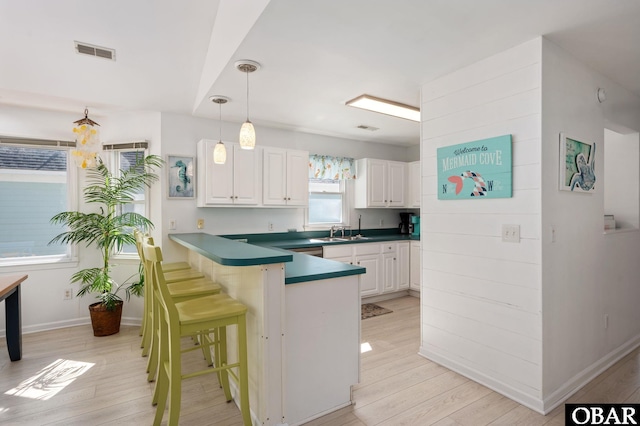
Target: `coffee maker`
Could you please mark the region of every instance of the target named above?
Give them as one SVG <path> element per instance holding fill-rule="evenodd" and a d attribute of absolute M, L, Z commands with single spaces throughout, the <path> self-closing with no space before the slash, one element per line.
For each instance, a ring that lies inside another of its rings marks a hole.
<path fill-rule="evenodd" d="M 409 234 L 413 232 L 413 224 L 411 220 L 411 217 L 415 214 L 411 213 L 405 213 L 400 213 L 401 221 L 399 225 L 399 233 L 402 234 Z"/>

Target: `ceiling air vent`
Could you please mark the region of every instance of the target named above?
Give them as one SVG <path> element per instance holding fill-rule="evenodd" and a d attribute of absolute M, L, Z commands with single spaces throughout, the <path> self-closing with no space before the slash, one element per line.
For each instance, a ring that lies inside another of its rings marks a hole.
<path fill-rule="evenodd" d="M 115 61 L 115 49 L 113 49 L 97 46 L 82 42 L 75 41 L 75 47 L 78 54 L 86 55 L 108 59 Z"/>
<path fill-rule="evenodd" d="M 375 131 L 379 130 L 379 128 L 371 126 L 364 125 L 360 125 L 356 127 L 359 129 L 371 131 Z"/>

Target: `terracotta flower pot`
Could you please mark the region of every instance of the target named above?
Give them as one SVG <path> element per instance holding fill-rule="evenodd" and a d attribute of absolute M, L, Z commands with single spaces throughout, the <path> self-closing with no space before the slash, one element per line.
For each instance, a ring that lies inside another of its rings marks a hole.
<path fill-rule="evenodd" d="M 94 333 L 94 336 L 106 336 L 118 333 L 120 328 L 121 318 L 122 314 L 123 302 L 121 301 L 117 302 L 114 310 L 107 310 L 103 304 L 99 302 L 89 305 L 90 316 Z"/>

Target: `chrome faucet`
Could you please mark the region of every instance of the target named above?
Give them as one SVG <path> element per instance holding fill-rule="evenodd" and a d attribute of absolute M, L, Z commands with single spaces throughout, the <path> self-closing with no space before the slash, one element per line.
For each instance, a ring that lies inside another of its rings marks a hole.
<path fill-rule="evenodd" d="M 343 239 L 345 236 L 345 228 L 344 226 L 338 227 L 334 225 L 332 225 L 330 229 L 330 238 L 334 238 L 335 236 L 336 231 L 341 231 L 341 235 Z"/>

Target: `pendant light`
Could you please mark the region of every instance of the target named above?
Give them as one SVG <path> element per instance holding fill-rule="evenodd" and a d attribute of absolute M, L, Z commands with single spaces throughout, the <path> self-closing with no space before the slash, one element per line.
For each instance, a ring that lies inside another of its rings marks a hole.
<path fill-rule="evenodd" d="M 249 119 L 249 73 L 259 70 L 260 64 L 254 61 L 247 60 L 243 60 L 235 63 L 236 68 L 240 71 L 246 73 L 247 83 L 247 118 L 241 128 L 239 138 L 240 147 L 243 149 L 250 150 L 254 149 L 256 141 L 255 129 L 254 129 L 253 125 Z"/>
<path fill-rule="evenodd" d="M 213 102 L 219 104 L 219 142 L 215 146 L 213 155 L 214 163 L 217 164 L 225 164 L 226 160 L 226 149 L 221 139 L 222 122 L 221 117 L 221 112 L 222 104 L 227 103 L 230 99 L 223 96 L 211 96 L 210 99 Z"/>
<path fill-rule="evenodd" d="M 77 166 L 81 168 L 95 167 L 98 153 L 101 149 L 97 127 L 99 124 L 88 117 L 88 109 L 85 107 L 83 118 L 74 122 L 73 133 L 76 134 L 76 149 L 71 151 L 71 154 L 74 159 Z"/>

